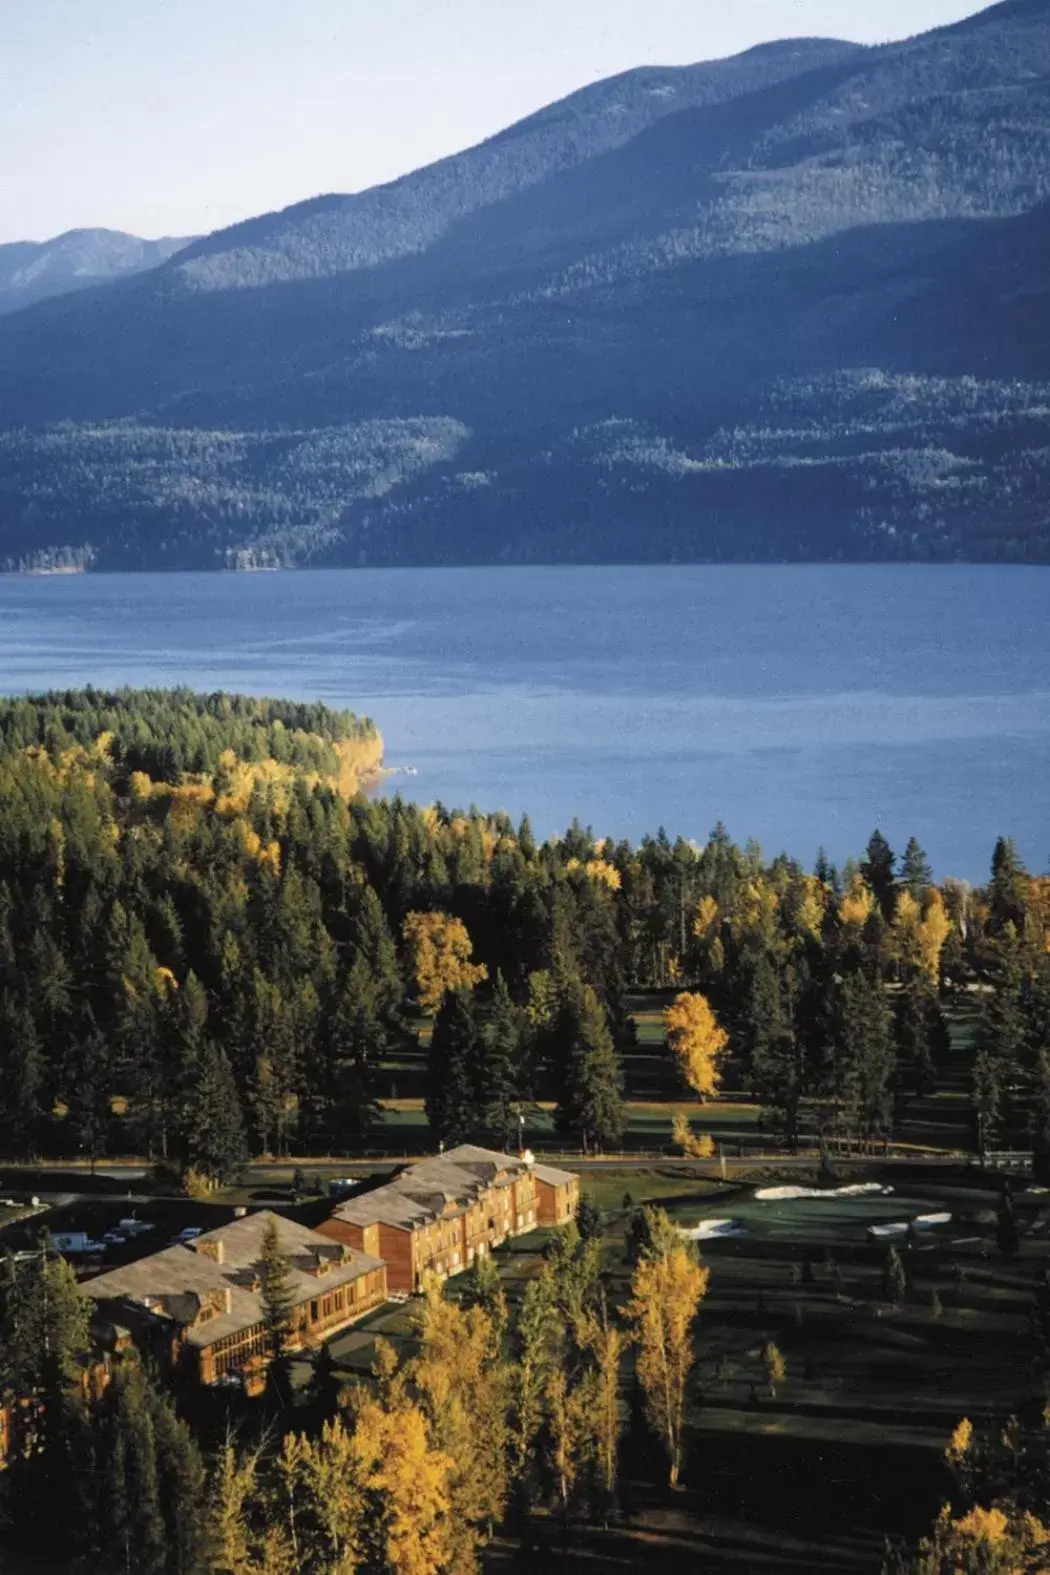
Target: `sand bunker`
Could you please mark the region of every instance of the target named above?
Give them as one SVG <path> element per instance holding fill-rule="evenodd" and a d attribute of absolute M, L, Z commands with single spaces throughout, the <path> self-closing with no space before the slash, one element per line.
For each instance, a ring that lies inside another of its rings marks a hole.
<path fill-rule="evenodd" d="M 741 1222 L 730 1219 L 706 1219 L 693 1228 L 680 1227 L 680 1232 L 691 1240 L 704 1240 L 748 1235 L 747 1229 Z"/>
<path fill-rule="evenodd" d="M 823 1199 L 889 1195 L 894 1191 L 891 1186 L 873 1182 L 854 1184 L 836 1188 L 816 1188 L 791 1185 L 759 1189 L 753 1194 L 756 1201 L 788 1201 L 802 1199 Z"/>

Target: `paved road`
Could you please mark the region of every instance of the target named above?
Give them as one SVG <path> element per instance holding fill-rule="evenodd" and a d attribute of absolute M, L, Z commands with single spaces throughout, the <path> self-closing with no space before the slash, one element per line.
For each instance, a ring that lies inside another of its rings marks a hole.
<path fill-rule="evenodd" d="M 702 1161 L 682 1157 L 648 1154 L 627 1154 L 612 1156 L 547 1156 L 539 1153 L 536 1159 L 580 1171 L 678 1170 L 715 1179 L 724 1175 L 726 1179 L 761 1166 L 774 1167 L 778 1170 L 813 1167 L 816 1157 L 766 1154 Z M 403 1155 L 342 1160 L 329 1158 L 256 1162 L 244 1172 L 243 1187 L 264 1189 L 268 1183 L 287 1185 L 296 1167 L 307 1175 L 320 1170 L 358 1179 L 395 1171 L 420 1156 Z M 4 1191 L 34 1191 L 44 1202 L 67 1202 L 82 1196 L 106 1197 L 105 1193 L 84 1193 L 69 1190 L 80 1167 L 54 1165 L 27 1170 L 24 1185 L 17 1185 L 18 1170 L 5 1168 L 9 1184 Z M 110 1194 L 116 1200 L 145 1201 L 152 1196 L 134 1185 L 145 1180 L 149 1172 L 140 1161 L 113 1161 L 95 1166 L 95 1175 L 120 1184 L 122 1192 Z M 959 1155 L 889 1155 L 845 1157 L 841 1162 L 852 1167 L 871 1165 L 877 1167 L 920 1164 L 925 1168 L 949 1167 L 964 1162 Z M 49 1178 L 63 1185 L 63 1191 L 46 1190 Z"/>

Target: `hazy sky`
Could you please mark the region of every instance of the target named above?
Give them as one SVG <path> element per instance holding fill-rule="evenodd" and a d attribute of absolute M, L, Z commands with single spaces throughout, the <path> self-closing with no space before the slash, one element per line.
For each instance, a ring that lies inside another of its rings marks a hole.
<path fill-rule="evenodd" d="M 322 192 L 359 190 L 468 145 L 580 86 L 635 65 L 685 63 L 725 55 L 778 36 L 820 35 L 881 42 L 953 21 L 982 8 L 979 0 L 0 0 L 0 241 L 46 237 L 72 227 L 102 225 L 151 236 L 200 232 Z"/>

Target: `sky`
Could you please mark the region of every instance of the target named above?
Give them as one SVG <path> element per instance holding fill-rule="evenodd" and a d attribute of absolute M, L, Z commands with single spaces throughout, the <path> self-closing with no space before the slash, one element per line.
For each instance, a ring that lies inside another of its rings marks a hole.
<path fill-rule="evenodd" d="M 104 226 L 148 236 L 198 234 L 323 192 L 360 190 L 462 149 L 581 86 L 634 66 L 683 64 L 723 56 L 770 39 L 805 35 L 882 42 L 952 22 L 983 8 L 977 0 L 427 0 L 0 0 L 0 241 L 46 238 L 70 228 Z"/>

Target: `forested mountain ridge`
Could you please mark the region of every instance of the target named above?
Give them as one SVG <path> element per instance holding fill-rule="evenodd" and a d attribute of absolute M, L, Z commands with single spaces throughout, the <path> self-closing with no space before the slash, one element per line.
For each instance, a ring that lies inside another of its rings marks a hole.
<path fill-rule="evenodd" d="M 12 312 L 39 301 L 103 283 L 160 265 L 186 245 L 187 239 L 167 237 L 149 241 L 118 231 L 96 228 L 71 230 L 44 242 L 16 242 L 0 244 L 0 313 Z"/>
<path fill-rule="evenodd" d="M 0 557 L 8 567 L 248 567 L 303 564 L 875 558 L 1050 560 L 1050 461 L 1044 431 L 1050 396 L 1050 10 L 1039 0 L 1006 0 L 966 22 L 877 50 L 808 39 L 693 68 L 636 71 L 586 89 L 468 152 L 358 197 L 327 196 L 201 239 L 149 274 L 10 316 L 0 326 Z"/>

